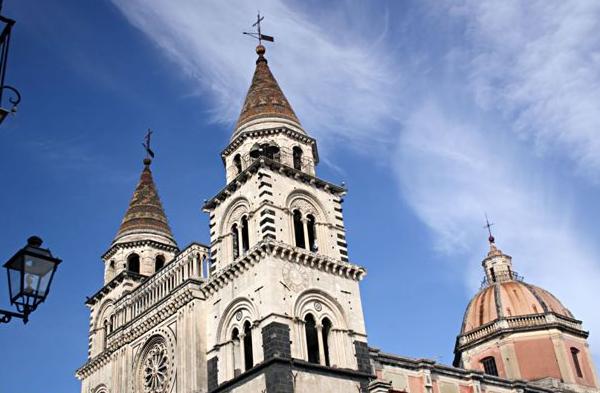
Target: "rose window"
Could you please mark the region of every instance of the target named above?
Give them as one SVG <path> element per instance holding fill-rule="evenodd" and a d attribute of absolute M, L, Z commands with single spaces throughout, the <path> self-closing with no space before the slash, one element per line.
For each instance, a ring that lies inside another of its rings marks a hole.
<path fill-rule="evenodd" d="M 161 393 L 166 392 L 168 381 L 168 354 L 164 343 L 157 343 L 149 350 L 143 365 L 144 387 L 144 393 Z"/>

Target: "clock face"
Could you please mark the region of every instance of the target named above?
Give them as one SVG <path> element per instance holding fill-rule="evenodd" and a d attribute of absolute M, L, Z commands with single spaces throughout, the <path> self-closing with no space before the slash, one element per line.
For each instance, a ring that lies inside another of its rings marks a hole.
<path fill-rule="evenodd" d="M 294 292 L 298 292 L 304 289 L 308 286 L 308 278 L 306 274 L 303 270 L 300 265 L 293 263 L 289 263 L 289 262 L 284 265 L 282 272 L 284 281 L 287 286 L 290 290 Z"/>

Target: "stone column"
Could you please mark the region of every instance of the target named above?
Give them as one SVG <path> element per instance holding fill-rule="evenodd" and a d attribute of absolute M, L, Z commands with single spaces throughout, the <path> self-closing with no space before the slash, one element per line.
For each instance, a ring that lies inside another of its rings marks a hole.
<path fill-rule="evenodd" d="M 296 342 L 295 351 L 295 356 L 302 359 L 307 359 L 307 354 L 305 348 L 306 334 L 304 321 L 298 318 L 295 322 L 295 331 L 296 337 L 295 344 Z"/>
<path fill-rule="evenodd" d="M 240 368 L 243 373 L 246 369 L 245 360 L 245 351 L 244 340 L 245 334 L 240 332 L 239 337 L 240 358 Z"/>
<path fill-rule="evenodd" d="M 325 358 L 324 344 L 323 342 L 322 335 L 322 331 L 323 327 L 321 324 L 316 324 L 318 342 L 319 352 L 319 363 L 322 365 L 326 365 Z"/>
<path fill-rule="evenodd" d="M 243 242 L 242 235 L 241 224 L 238 224 L 236 227 L 237 231 L 238 247 L 238 257 L 242 257 L 243 255 Z"/>
<path fill-rule="evenodd" d="M 239 369 L 241 373 L 241 368 L 239 367 L 240 345 L 239 340 L 237 339 L 233 339 L 232 342 L 232 359 L 233 377 L 237 376 L 238 373 L 236 371 Z"/>
<path fill-rule="evenodd" d="M 305 244 L 305 248 L 310 251 L 310 246 L 309 242 L 308 229 L 307 221 L 309 221 L 304 217 L 300 220 L 302 221 L 304 238 Z"/>

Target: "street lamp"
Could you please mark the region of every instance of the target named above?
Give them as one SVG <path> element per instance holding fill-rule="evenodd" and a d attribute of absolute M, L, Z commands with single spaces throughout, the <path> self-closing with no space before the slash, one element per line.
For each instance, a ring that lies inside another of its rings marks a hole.
<path fill-rule="evenodd" d="M 61 260 L 57 258 L 53 257 L 49 249 L 41 248 L 42 243 L 42 239 L 36 236 L 32 236 L 27 240 L 27 245 L 20 250 L 4 264 L 8 275 L 10 301 L 12 305 L 16 306 L 18 312 L 14 312 L 5 310 L 0 310 L 0 323 L 6 323 L 10 321 L 12 317 L 20 318 L 27 324 L 29 314 L 35 310 L 39 304 L 45 301 L 48 294 L 53 277 L 57 267 Z"/>
<path fill-rule="evenodd" d="M 0 122 L 1 124 L 8 115 L 17 111 L 17 106 L 21 100 L 21 95 L 17 89 L 5 83 L 5 78 L 9 52 L 10 41 L 12 29 L 15 23 L 15 20 L 0 15 L 0 26 L 2 26 L 0 33 Z M 9 98 L 10 106 L 5 108 L 3 104 L 3 95 L 5 90 L 7 90 L 14 96 Z M 0 0 L 0 14 L 2 9 L 3 0 Z"/>

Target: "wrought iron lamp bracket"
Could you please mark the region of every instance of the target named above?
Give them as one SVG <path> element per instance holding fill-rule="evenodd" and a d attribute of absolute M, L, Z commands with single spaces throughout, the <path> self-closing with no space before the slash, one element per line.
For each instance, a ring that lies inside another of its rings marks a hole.
<path fill-rule="evenodd" d="M 25 309 L 23 313 L 18 313 L 10 311 L 0 309 L 0 323 L 9 323 L 13 317 L 23 319 L 23 323 L 26 324 L 28 321 L 28 317 L 31 310 L 30 310 Z"/>

